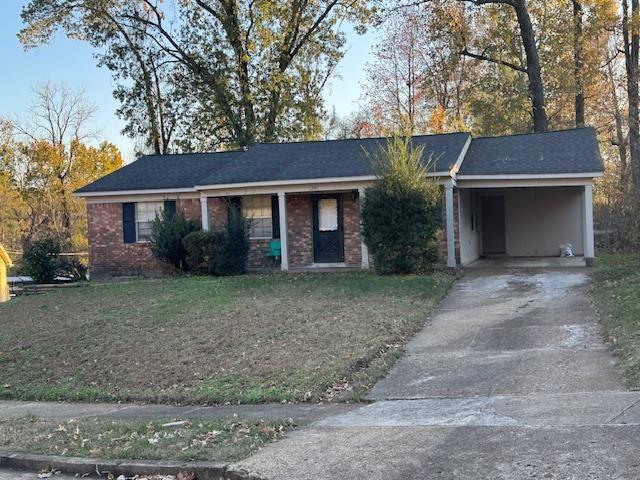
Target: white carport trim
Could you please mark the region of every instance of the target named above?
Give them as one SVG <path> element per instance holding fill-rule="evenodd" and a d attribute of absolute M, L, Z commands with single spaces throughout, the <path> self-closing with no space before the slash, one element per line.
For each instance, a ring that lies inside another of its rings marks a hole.
<path fill-rule="evenodd" d="M 546 179 L 569 178 L 594 178 L 603 176 L 603 172 L 589 172 L 585 173 L 568 173 L 546 174 L 509 174 L 487 175 L 466 175 L 464 174 L 456 176 L 458 180 L 505 180 L 528 179 Z"/>

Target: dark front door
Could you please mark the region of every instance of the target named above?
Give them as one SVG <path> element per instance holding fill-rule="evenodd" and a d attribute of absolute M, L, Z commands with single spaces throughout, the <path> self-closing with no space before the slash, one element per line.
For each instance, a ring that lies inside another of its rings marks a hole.
<path fill-rule="evenodd" d="M 506 254 L 505 225 L 505 205 L 504 196 L 500 195 L 495 196 L 486 196 L 482 197 L 481 210 L 481 220 L 482 236 L 483 254 L 487 255 L 496 254 Z"/>
<path fill-rule="evenodd" d="M 344 261 L 344 252 L 343 245 L 344 241 L 343 230 L 343 222 L 342 199 L 340 195 L 317 195 L 313 197 L 313 231 L 314 263 L 340 263 Z"/>

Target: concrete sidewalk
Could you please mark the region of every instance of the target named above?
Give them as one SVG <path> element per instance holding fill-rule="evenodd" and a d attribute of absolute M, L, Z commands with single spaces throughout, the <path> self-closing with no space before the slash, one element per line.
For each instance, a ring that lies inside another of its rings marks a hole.
<path fill-rule="evenodd" d="M 24 402 L 18 401 L 0 401 L 0 418 L 17 417 L 32 415 L 42 418 L 65 420 L 73 418 L 93 418 L 128 421 L 132 420 L 167 421 L 182 419 L 194 419 L 211 420 L 221 418 L 233 418 L 234 414 L 247 419 L 274 421 L 293 419 L 297 425 L 303 425 L 320 420 L 328 416 L 344 414 L 360 406 L 349 404 L 274 404 L 215 406 L 187 406 L 87 403 Z"/>
<path fill-rule="evenodd" d="M 626 391 L 619 369 L 600 338 L 598 323 L 589 297 L 590 279 L 583 270 L 470 270 L 454 287 L 440 309 L 408 345 L 407 352 L 390 374 L 373 388 L 371 398 L 377 402 L 336 416 L 329 416 L 291 434 L 236 465 L 271 480 L 311 479 L 414 480 L 433 479 L 454 480 L 517 480 L 535 478 L 565 480 L 640 479 L 640 393 Z"/>

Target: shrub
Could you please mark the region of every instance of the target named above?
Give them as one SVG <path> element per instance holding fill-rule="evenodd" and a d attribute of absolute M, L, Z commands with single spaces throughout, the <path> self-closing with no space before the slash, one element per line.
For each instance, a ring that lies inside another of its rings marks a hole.
<path fill-rule="evenodd" d="M 186 261 L 187 252 L 183 243 L 185 237 L 198 229 L 197 225 L 192 221 L 188 220 L 180 213 L 173 213 L 163 209 L 162 214 L 155 219 L 152 225 L 150 242 L 152 251 L 155 256 L 166 261 L 177 269 L 186 270 Z"/>
<path fill-rule="evenodd" d="M 45 238 L 33 242 L 25 246 L 23 250 L 22 262 L 26 273 L 33 278 L 36 283 L 49 283 L 53 281 L 60 265 L 59 256 L 61 248 L 59 243 L 53 239 L 49 238 Z"/>
<path fill-rule="evenodd" d="M 228 227 L 225 231 L 211 232 L 200 230 L 188 234 L 183 240 L 183 245 L 186 252 L 185 262 L 188 269 L 197 273 L 207 273 L 218 276 L 243 274 L 246 270 L 246 265 L 249 249 L 248 235 L 249 231 L 249 224 L 238 207 L 229 205 L 229 220 Z"/>
<path fill-rule="evenodd" d="M 87 280 L 88 264 L 87 257 L 68 256 L 70 257 L 61 257 L 58 271 L 59 275 L 68 277 L 74 280 Z"/>
<path fill-rule="evenodd" d="M 379 181 L 366 191 L 362 209 L 363 237 L 373 256 L 376 269 L 381 273 L 411 273 L 422 272 L 431 266 L 437 259 L 436 233 L 441 224 L 440 189 L 436 182 L 427 175 L 429 165 L 423 165 L 422 160 L 423 149 L 414 147 L 410 138 L 405 139 L 394 137 L 369 157 Z"/>
<path fill-rule="evenodd" d="M 214 275 L 237 275 L 245 272 L 249 249 L 249 231 L 250 223 L 244 216 L 241 209 L 234 204 L 230 204 L 229 207 L 228 223 L 226 232 L 218 232 L 215 236 L 213 240 L 212 246 L 209 250 L 209 272 Z"/>
<path fill-rule="evenodd" d="M 187 269 L 196 273 L 208 273 L 209 257 L 211 247 L 215 241 L 213 233 L 202 230 L 198 230 L 188 234 L 183 240 L 183 245 L 186 251 L 186 256 L 185 261 Z"/>

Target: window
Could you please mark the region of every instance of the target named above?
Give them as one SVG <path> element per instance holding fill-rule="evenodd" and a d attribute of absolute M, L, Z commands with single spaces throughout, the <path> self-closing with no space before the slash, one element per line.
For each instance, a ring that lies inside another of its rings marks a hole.
<path fill-rule="evenodd" d="M 136 222 L 137 242 L 145 242 L 150 240 L 152 223 L 155 219 L 163 210 L 163 202 L 138 202 L 136 205 Z"/>
<path fill-rule="evenodd" d="M 336 198 L 326 198 L 318 200 L 318 225 L 319 231 L 338 231 L 338 204 Z"/>
<path fill-rule="evenodd" d="M 251 221 L 250 232 L 250 237 L 255 239 L 259 238 L 268 239 L 272 238 L 273 234 L 272 213 L 272 201 L 270 196 L 251 196 L 244 197 L 242 202 L 244 215 Z"/>

